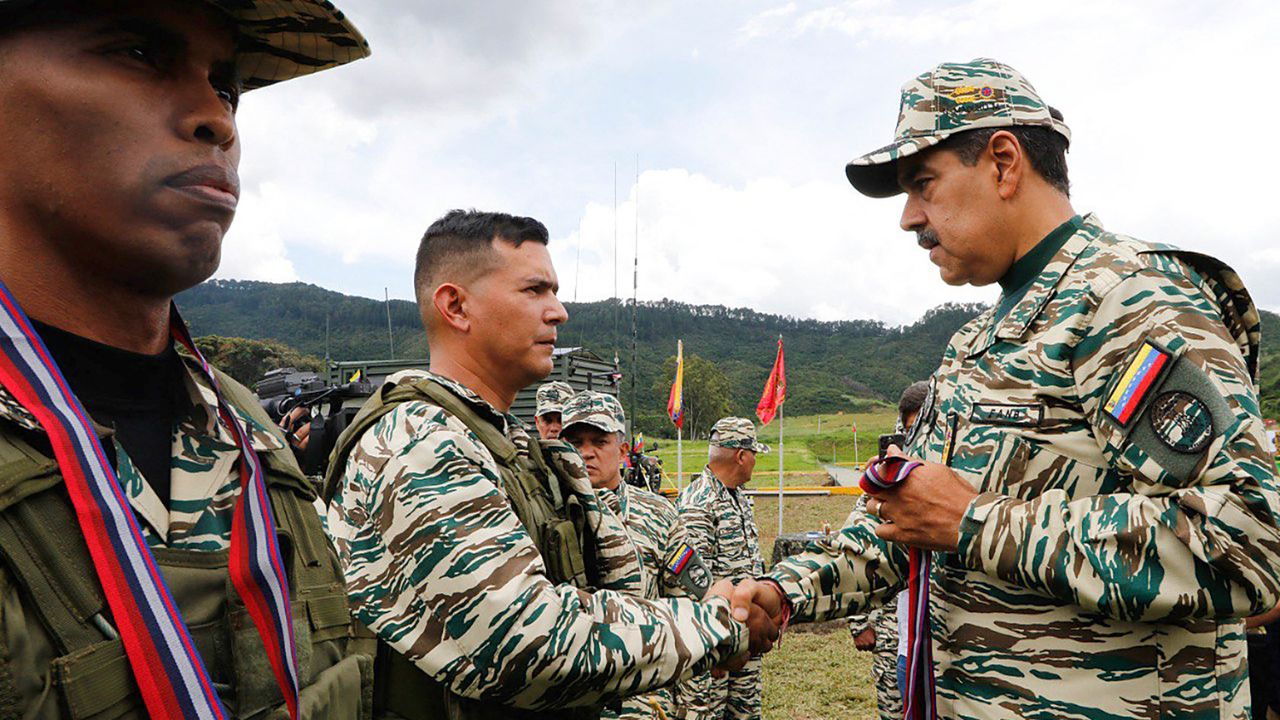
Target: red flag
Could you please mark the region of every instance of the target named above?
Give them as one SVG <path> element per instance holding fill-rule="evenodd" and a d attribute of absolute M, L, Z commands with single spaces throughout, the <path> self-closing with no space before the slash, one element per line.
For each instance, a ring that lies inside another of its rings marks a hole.
<path fill-rule="evenodd" d="M 756 409 L 757 415 L 763 424 L 767 424 L 773 420 L 786 396 L 786 383 L 784 361 L 783 339 L 779 338 L 777 355 L 773 368 L 767 381 L 761 398 Z"/>

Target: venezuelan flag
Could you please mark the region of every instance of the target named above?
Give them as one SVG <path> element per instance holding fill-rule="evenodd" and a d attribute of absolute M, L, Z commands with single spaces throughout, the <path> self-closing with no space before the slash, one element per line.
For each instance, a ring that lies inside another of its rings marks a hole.
<path fill-rule="evenodd" d="M 675 376 L 669 398 L 667 409 L 670 419 L 677 428 L 682 428 L 683 418 L 683 362 L 682 341 L 678 340 L 678 350 Z"/>
<path fill-rule="evenodd" d="M 1169 359 L 1169 354 L 1149 342 L 1144 342 L 1142 347 L 1131 362 L 1104 406 L 1104 411 L 1123 426 L 1127 424 Z"/>

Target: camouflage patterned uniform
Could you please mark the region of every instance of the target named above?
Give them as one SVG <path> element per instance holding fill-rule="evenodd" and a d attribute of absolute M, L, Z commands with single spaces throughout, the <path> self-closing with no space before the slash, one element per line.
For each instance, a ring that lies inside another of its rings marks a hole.
<path fill-rule="evenodd" d="M 760 576 L 766 567 L 760 551 L 752 498 L 739 488 L 730 489 L 707 467 L 679 497 L 678 506 L 692 545 L 696 548 L 710 568 L 714 582 L 725 578 L 735 581 Z M 708 674 L 700 676 L 690 684 L 689 717 L 704 720 L 727 718 L 735 720 L 761 717 L 761 661 L 757 659 L 749 662 L 747 667 L 722 679 L 713 678 Z M 769 452 L 768 446 L 757 442 L 754 424 L 744 418 L 723 418 L 713 428 L 710 445 Z"/>
<path fill-rule="evenodd" d="M 619 481 L 615 489 L 598 488 L 597 493 L 606 506 L 621 520 L 638 551 L 645 575 L 642 597 L 653 600 L 663 597 L 690 597 L 700 600 L 710 585 L 710 575 L 698 554 L 687 541 L 686 529 L 672 502 L 661 496 Z M 576 424 L 587 424 L 607 432 L 624 432 L 626 426 L 624 409 L 614 396 L 596 392 L 584 392 L 574 396 L 563 408 L 565 429 Z M 606 712 L 604 717 L 626 720 L 639 720 L 658 717 L 656 707 L 667 717 L 683 716 L 683 710 L 675 707 L 675 697 L 682 697 L 684 693 L 661 690 L 650 694 L 625 699 L 619 713 Z"/>
<path fill-rule="evenodd" d="M 545 414 L 553 412 L 564 414 L 565 405 L 574 394 L 574 389 L 565 381 L 552 381 L 539 386 L 535 394 L 536 402 L 535 417 L 540 417 Z"/>
<path fill-rule="evenodd" d="M 329 524 L 346 570 L 353 615 L 425 673 L 458 695 L 544 712 L 539 717 L 557 717 L 556 708 L 591 705 L 665 685 L 745 647 L 745 629 L 728 618 L 726 603 L 718 597 L 704 604 L 682 599 L 651 602 L 626 595 L 642 593 L 642 577 L 636 551 L 616 517 L 596 501 L 580 457 L 563 441 L 543 442 L 543 449 L 574 477 L 573 489 L 599 539 L 604 588 L 593 593 L 549 582 L 541 555 L 507 501 L 494 459 L 463 422 L 429 401 L 401 403 L 363 434 L 352 452 L 329 510 Z M 388 385 L 433 378 L 501 430 L 527 457 L 530 435 L 515 417 L 499 411 L 467 388 L 446 378 L 410 369 L 387 378 Z"/>
<path fill-rule="evenodd" d="M 849 617 L 848 624 L 851 635 L 855 638 L 867 629 L 872 628 L 875 634 L 875 644 L 873 650 L 872 674 L 877 696 L 877 707 L 882 720 L 901 720 L 903 709 L 902 694 L 898 685 L 897 672 L 899 633 L 897 613 L 899 600 L 896 596 L 883 605 L 875 608 L 868 613 L 860 613 Z M 843 525 L 851 525 L 858 515 L 864 515 L 868 496 L 864 494 L 859 497 L 852 512 Z"/>
<path fill-rule="evenodd" d="M 143 717 L 146 711 L 122 645 L 111 626 L 100 584 L 62 482 L 61 471 L 50 460 L 45 431 L 9 393 L 0 389 L 0 514 L 7 529 L 26 543 L 11 540 L 0 563 L 0 716 L 34 719 L 72 717 Z M 97 427 L 104 450 L 114 453 L 117 480 L 129 504 L 219 694 L 235 714 L 265 717 L 280 700 L 263 647 L 225 573 L 233 513 L 240 490 L 237 447 L 231 431 L 220 421 L 214 389 L 192 359 L 184 356 L 186 405 L 175 413 L 170 459 L 170 501 L 167 508 L 109 429 Z M 314 497 L 279 435 L 250 392 L 224 376 L 218 382 L 263 463 L 277 525 L 294 541 L 286 561 L 307 566 L 289 574 L 295 624 L 308 630 L 295 636 L 301 680 L 300 718 L 353 717 L 360 712 L 372 661 L 350 647 L 351 623 L 339 585 L 340 573 L 309 499 Z M 291 0 L 205 0 L 228 18 L 237 35 L 235 64 L 243 89 L 248 91 L 367 57 L 370 48 L 361 34 L 332 3 Z M 43 539 L 26 535 L 21 518 L 60 519 L 42 527 L 57 540 L 32 548 Z M 41 0 L 0 0 L 0 23 L 8 23 Z M 54 561 L 43 566 L 24 563 L 19 544 Z M 31 568 L 42 567 L 39 591 L 31 587 Z M 254 634 L 250 645 L 242 644 L 246 627 Z"/>
<path fill-rule="evenodd" d="M 1260 319 L 1236 273 L 1210 257 L 1154 246 L 1108 232 L 1091 215 L 1078 225 L 1004 317 L 989 309 L 955 334 L 944 355 L 907 451 L 928 461 L 944 462 L 979 491 L 961 525 L 957 553 L 935 554 L 929 602 L 939 715 L 948 718 L 1247 718 L 1249 702 L 1242 617 L 1268 610 L 1280 596 L 1280 501 L 1259 415 L 1255 385 Z M 877 520 L 864 514 L 827 545 L 786 561 L 773 571 L 801 620 L 840 617 L 884 601 L 905 585 L 907 551 L 874 536 Z M 916 107 L 955 108 L 923 87 L 929 80 L 942 98 L 1004 92 L 1014 71 L 986 60 L 944 67 L 904 88 L 900 141 L 922 122 Z M 1032 113 L 1048 125 L 1048 109 L 1033 93 L 1024 94 L 1013 118 Z M 947 75 L 966 77 L 964 88 L 942 86 L 936 81 Z M 864 192 L 875 185 L 851 168 L 850 179 Z M 979 109 L 1008 113 L 994 104 Z"/>

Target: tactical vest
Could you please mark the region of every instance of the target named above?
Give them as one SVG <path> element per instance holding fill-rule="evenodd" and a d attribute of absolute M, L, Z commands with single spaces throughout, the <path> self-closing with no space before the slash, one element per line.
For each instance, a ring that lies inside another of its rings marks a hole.
<path fill-rule="evenodd" d="M 588 592 L 598 585 L 599 577 L 595 540 L 586 522 L 585 511 L 554 464 L 547 461 L 538 442 L 531 443 L 529 457 L 520 456 L 515 445 L 491 422 L 481 417 L 470 405 L 440 383 L 426 378 L 412 383 L 385 385 L 369 399 L 339 438 L 331 457 L 324 485 L 325 501 L 331 501 L 342 481 L 346 461 L 362 434 L 402 402 L 419 401 L 437 405 L 462 422 L 492 455 L 500 473 L 503 491 L 521 524 L 531 536 L 544 561 L 549 579 L 555 584 L 569 583 Z M 582 708 L 564 709 L 544 713 L 520 710 L 503 705 L 461 697 L 417 668 L 411 661 L 385 643 L 378 642 L 374 699 L 375 717 L 414 720 L 524 720 L 547 719 L 585 720 L 599 718 L 599 710 Z"/>
<path fill-rule="evenodd" d="M 143 718 L 148 716 L 109 611 L 57 463 L 11 432 L 0 433 L 0 557 L 7 580 L 17 586 L 24 602 L 5 602 L 0 615 L 0 718 L 70 718 L 74 719 Z M 341 566 L 325 535 L 314 506 L 315 493 L 297 468 L 289 448 L 260 453 L 289 583 L 301 688 L 299 716 L 306 719 L 367 718 L 372 714 L 372 642 L 358 639 L 350 618 Z M 228 575 L 228 550 L 212 552 L 155 548 L 151 549 L 222 702 L 235 717 L 282 719 L 288 716 L 261 639 Z M 218 380 L 228 401 L 258 421 L 271 425 L 253 394 L 218 372 Z M 44 676 L 47 689 L 33 702 L 29 693 L 20 694 L 17 679 Z M 0 600 L 10 594 L 0 581 Z"/>

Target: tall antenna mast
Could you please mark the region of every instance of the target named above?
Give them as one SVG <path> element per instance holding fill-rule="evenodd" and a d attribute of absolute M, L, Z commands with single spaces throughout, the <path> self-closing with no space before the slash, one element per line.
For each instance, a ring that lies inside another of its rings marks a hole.
<path fill-rule="evenodd" d="M 394 350 L 392 328 L 389 300 L 389 293 L 387 287 L 384 285 L 384 303 L 386 311 L 388 333 L 389 353 L 390 351 L 389 359 L 394 359 L 395 355 Z"/>
<path fill-rule="evenodd" d="M 613 256 L 613 270 L 614 326 L 612 335 L 615 367 L 618 361 L 619 321 L 619 303 L 617 263 L 618 259 L 618 225 L 617 202 L 617 164 L 615 160 L 614 165 L 614 233 Z"/>
<path fill-rule="evenodd" d="M 640 179 L 637 153 L 635 161 L 636 173 L 636 185 L 635 240 L 633 256 L 633 291 L 631 319 L 631 351 L 630 382 L 631 408 L 630 418 L 634 421 L 638 412 L 636 391 L 637 359 L 637 309 L 638 287 L 639 216 L 640 211 L 639 200 Z"/>

